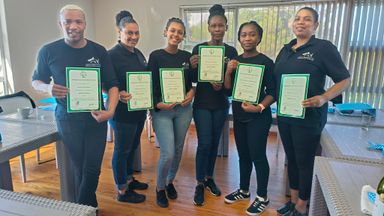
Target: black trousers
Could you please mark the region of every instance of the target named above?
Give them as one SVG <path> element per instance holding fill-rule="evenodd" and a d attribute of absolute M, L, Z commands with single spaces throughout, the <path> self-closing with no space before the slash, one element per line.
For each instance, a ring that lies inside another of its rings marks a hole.
<path fill-rule="evenodd" d="M 247 121 L 240 121 L 234 120 L 234 131 L 235 139 L 239 157 L 240 179 L 240 189 L 245 190 L 249 190 L 251 171 L 252 173 L 253 166 L 255 166 L 257 181 L 257 195 L 262 197 L 267 196 L 267 191 L 269 176 L 269 166 L 266 154 L 266 148 L 269 131 L 271 125 L 272 119 L 270 115 L 264 115 L 259 119 L 251 119 Z"/>
<path fill-rule="evenodd" d="M 288 162 L 288 176 L 289 180 L 290 188 L 299 191 L 299 198 L 303 200 L 308 200 L 310 196 L 312 181 L 313 169 L 316 152 L 319 147 L 320 143 L 320 138 L 323 127 L 307 127 L 289 124 L 278 120 L 278 127 L 281 139 L 284 147 Z"/>

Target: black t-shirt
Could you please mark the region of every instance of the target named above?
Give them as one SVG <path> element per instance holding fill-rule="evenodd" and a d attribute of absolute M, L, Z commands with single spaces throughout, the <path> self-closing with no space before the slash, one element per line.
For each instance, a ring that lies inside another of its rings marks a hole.
<path fill-rule="evenodd" d="M 289 44 L 286 44 L 280 52 L 275 63 L 274 75 L 277 83 L 276 98 L 279 98 L 281 79 L 282 74 L 310 74 L 307 98 L 323 94 L 325 91 L 324 87 L 327 75 L 336 83 L 348 78 L 350 75 L 339 54 L 336 47 L 330 41 L 318 39 L 313 36 L 305 45 L 304 45 L 293 51 L 292 46 L 296 44 L 296 39 L 292 40 Z M 293 118 L 278 116 L 278 120 L 291 124 L 304 126 L 321 128 L 325 125 L 327 117 L 327 111 L 328 103 L 319 108 L 306 108 L 305 118 L 303 119 Z"/>
<path fill-rule="evenodd" d="M 46 83 L 50 83 L 53 78 L 54 83 L 59 85 L 66 86 L 66 67 L 79 67 L 100 68 L 101 82 L 103 89 L 107 91 L 112 87 L 118 86 L 118 82 L 115 75 L 110 59 L 106 50 L 103 46 L 89 40 L 87 40 L 86 46 L 82 48 L 75 48 L 71 47 L 64 42 L 64 39 L 60 39 L 44 46 L 39 50 L 38 56 L 37 65 L 32 78 L 34 80 L 40 80 Z M 67 97 L 62 99 L 56 99 L 57 103 L 63 107 L 61 110 L 66 110 L 67 104 Z"/>
<path fill-rule="evenodd" d="M 120 42 L 108 51 L 110 57 L 117 77 L 120 84 L 119 87 L 119 91 L 126 91 L 126 72 L 136 72 L 147 71 L 147 63 L 145 58 L 141 51 L 135 48 L 133 53 L 123 46 Z M 118 122 L 135 123 L 140 121 L 144 121 L 146 117 L 146 111 L 128 111 L 127 104 L 119 101 L 113 119 Z"/>
<path fill-rule="evenodd" d="M 198 82 L 196 87 L 196 91 L 193 106 L 194 108 L 203 109 L 213 109 L 211 110 L 220 109 L 224 109 L 229 107 L 228 98 L 228 94 L 230 94 L 224 87 L 219 91 L 215 91 L 212 86 L 210 82 Z M 238 54 L 236 49 L 230 45 L 224 44 L 225 50 L 225 59 L 224 70 L 223 72 L 225 76 L 225 73 L 228 61 L 235 58 Z M 202 45 L 207 46 L 209 42 L 205 42 L 195 46 L 192 51 L 192 55 L 199 54 L 199 46 Z M 192 71 L 193 78 L 193 82 L 197 82 L 198 72 L 198 67 Z"/>
<path fill-rule="evenodd" d="M 245 58 L 241 55 L 234 58 L 241 63 L 255 64 L 260 65 L 265 65 L 263 79 L 262 81 L 260 94 L 258 103 L 262 102 L 264 98 L 268 95 L 275 97 L 275 82 L 273 74 L 274 64 L 272 60 L 263 54 L 261 53 L 253 57 Z M 232 101 L 232 108 L 234 120 L 243 121 L 247 121 L 247 120 L 260 118 L 261 115 L 271 115 L 271 110 L 269 106 L 261 113 L 257 113 L 245 112 L 241 106 L 242 102 Z M 232 74 L 232 86 L 231 91 L 232 93 L 235 78 L 236 74 L 236 70 Z"/>
<path fill-rule="evenodd" d="M 148 70 L 152 71 L 153 83 L 153 92 L 154 104 L 155 110 L 157 110 L 156 105 L 157 103 L 162 102 L 161 92 L 160 79 L 160 75 L 159 68 L 183 68 L 184 73 L 185 89 L 185 94 L 191 89 L 192 85 L 190 67 L 190 60 L 191 55 L 188 51 L 180 50 L 179 49 L 177 53 L 173 54 L 167 52 L 163 49 L 159 49 L 152 52 L 150 55 L 148 63 Z"/>

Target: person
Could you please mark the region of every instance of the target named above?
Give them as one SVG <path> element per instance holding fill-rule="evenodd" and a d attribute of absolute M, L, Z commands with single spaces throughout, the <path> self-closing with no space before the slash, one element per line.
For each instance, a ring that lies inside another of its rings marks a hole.
<path fill-rule="evenodd" d="M 138 181 L 133 177 L 134 167 L 134 158 L 135 152 L 140 144 L 140 140 L 146 117 L 146 110 L 140 111 L 128 111 L 127 101 L 133 96 L 126 91 L 126 72 L 147 71 L 147 63 L 145 58 L 141 51 L 135 48 L 139 40 L 140 36 L 139 26 L 129 11 L 121 11 L 115 16 L 118 29 L 119 39 L 118 44 L 108 51 L 110 57 L 119 82 L 119 102 L 116 108 L 114 117 L 109 121 L 115 132 L 115 141 L 114 150 L 112 158 L 112 167 L 116 186 L 118 190 L 117 200 L 121 202 L 138 203 L 145 201 L 145 196 L 137 193 L 133 190 L 144 190 L 148 188 L 148 184 Z"/>
<path fill-rule="evenodd" d="M 256 105 L 246 102 L 233 101 L 232 105 L 234 124 L 234 131 L 235 141 L 239 156 L 240 178 L 240 188 L 225 197 L 225 202 L 230 204 L 240 200 L 246 200 L 250 198 L 249 186 L 252 169 L 255 165 L 257 181 L 257 195 L 254 201 L 245 212 L 249 215 L 260 215 L 265 209 L 269 203 L 267 195 L 267 190 L 269 175 L 269 166 L 266 154 L 266 148 L 269 131 L 272 121 L 272 116 L 270 106 L 274 101 L 275 89 L 275 84 L 273 74 L 273 70 L 274 64 L 272 60 L 257 50 L 257 46 L 261 41 L 263 33 L 262 27 L 255 21 L 250 21 L 240 25 L 238 33 L 238 40 L 245 52 L 229 62 L 227 67 L 225 79 L 225 88 L 232 90 L 236 74 L 236 68 L 239 63 L 255 64 L 264 66 L 264 70 L 261 85 L 261 89 L 258 102 Z"/>
<path fill-rule="evenodd" d="M 196 94 L 193 106 L 193 116 L 197 132 L 198 144 L 195 160 L 196 166 L 196 175 L 197 185 L 195 189 L 195 193 L 193 203 L 198 206 L 204 205 L 204 190 L 205 186 L 214 196 L 220 196 L 221 192 L 214 180 L 214 171 L 220 137 L 225 122 L 228 114 L 229 106 L 227 91 L 223 88 L 222 83 L 198 82 L 196 88 Z M 195 69 L 193 73 L 193 81 L 196 82 L 198 74 L 197 69 L 199 61 L 199 46 L 203 45 L 216 46 L 225 46 L 225 65 L 223 73 L 226 69 L 226 65 L 227 61 L 237 56 L 237 52 L 235 48 L 223 42 L 226 31 L 228 27 L 224 8 L 220 5 L 216 4 L 209 9 L 208 30 L 211 35 L 211 40 L 197 45 L 193 48 L 191 60 L 191 66 Z"/>
<path fill-rule="evenodd" d="M 153 126 L 160 145 L 160 157 L 157 166 L 157 176 L 156 199 L 159 206 L 164 208 L 169 206 L 168 199 L 176 199 L 178 195 L 173 182 L 177 173 L 182 155 L 185 137 L 192 118 L 192 108 L 190 104 L 194 96 L 194 91 L 191 80 L 189 67 L 191 54 L 186 51 L 178 49 L 178 45 L 182 42 L 185 36 L 185 26 L 182 20 L 178 18 L 170 18 L 167 22 L 164 32 L 164 36 L 167 40 L 167 44 L 165 48 L 156 50 L 151 53 L 149 58 L 148 65 L 149 70 L 152 71 L 154 87 L 153 90 L 155 109 L 151 111 L 153 122 Z M 181 104 L 174 103 L 168 104 L 162 101 L 159 68 L 183 68 L 186 95 Z"/>
<path fill-rule="evenodd" d="M 70 160 L 73 166 L 73 171 L 75 175 L 75 179 L 76 193 L 74 202 L 82 204 L 97 207 L 96 191 L 98 183 L 102 161 L 106 143 L 107 125 L 107 120 L 113 116 L 118 100 L 118 82 L 115 76 L 111 62 L 106 49 L 100 45 L 84 37 L 84 33 L 86 26 L 85 14 L 82 8 L 76 5 L 67 5 L 60 9 L 60 17 L 59 22 L 64 38 L 53 42 L 46 45 L 41 48 L 38 54 L 37 65 L 32 78 L 32 85 L 37 90 L 49 93 L 56 98 L 57 104 L 55 115 L 59 135 L 63 143 Z M 108 96 L 109 104 L 107 109 L 99 111 L 74 113 L 67 113 L 67 99 L 68 89 L 66 86 L 66 67 L 88 67 L 100 69 L 102 86 L 104 91 L 108 92 Z M 53 80 L 55 84 L 49 84 Z"/>
<path fill-rule="evenodd" d="M 306 100 L 302 101 L 302 105 L 305 109 L 305 119 L 278 116 L 278 128 L 287 158 L 288 162 L 288 174 L 291 197 L 290 201 L 276 211 L 281 215 L 290 215 L 299 216 L 306 215 L 306 207 L 310 194 L 312 179 L 315 153 L 319 146 L 320 136 L 327 119 L 327 113 L 328 101 L 340 94 L 350 85 L 350 75 L 339 54 L 336 47 L 330 42 L 325 40 L 317 39 L 314 34 L 319 24 L 317 11 L 309 7 L 305 7 L 298 10 L 293 22 L 292 28 L 296 38 L 282 48 L 276 59 L 274 73 L 277 85 L 277 97 L 279 100 L 281 77 L 284 74 L 309 74 L 308 94 Z M 325 91 L 324 88 L 326 76 L 329 76 L 335 83 L 332 87 Z"/>

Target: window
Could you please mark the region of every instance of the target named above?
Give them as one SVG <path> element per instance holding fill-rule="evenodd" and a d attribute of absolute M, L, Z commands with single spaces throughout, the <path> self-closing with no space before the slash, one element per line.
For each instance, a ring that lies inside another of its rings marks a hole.
<path fill-rule="evenodd" d="M 4 8 L 3 1 L 0 1 L 0 50 L 0 96 L 5 95 L 11 93 L 10 86 L 10 85 L 7 78 L 7 68 L 9 72 L 9 66 L 5 57 L 5 51 L 4 44 L 6 36 L 5 33 L 5 23 Z"/>
<path fill-rule="evenodd" d="M 223 5 L 228 19 L 229 28 L 226 34 L 225 42 L 236 47 L 241 54 L 241 48 L 237 40 L 237 31 L 241 23 L 251 20 L 256 20 L 264 29 L 263 39 L 258 49 L 271 58 L 275 59 L 282 47 L 294 37 L 290 27 L 294 16 L 298 9 L 307 6 L 313 7 L 319 12 L 320 20 L 320 25 L 316 33 L 316 37 L 329 40 L 338 48 L 347 67 L 351 73 L 352 85 L 344 94 L 344 102 L 366 102 L 377 108 L 383 108 L 384 82 L 384 19 L 384 0 L 323 0 L 311 1 L 304 1 L 256 3 L 250 3 Z M 210 38 L 207 27 L 208 10 L 210 6 L 181 6 L 182 17 L 187 24 L 187 37 L 183 45 L 186 50 L 191 50 L 193 46 Z M 327 88 L 333 83 L 328 79 Z"/>

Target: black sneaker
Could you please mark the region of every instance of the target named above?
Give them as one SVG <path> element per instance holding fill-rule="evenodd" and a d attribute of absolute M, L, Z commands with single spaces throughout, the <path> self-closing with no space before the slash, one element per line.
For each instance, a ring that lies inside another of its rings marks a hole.
<path fill-rule="evenodd" d="M 128 184 L 128 188 L 134 190 L 144 190 L 148 188 L 148 184 L 146 183 L 140 182 L 134 178 L 133 178 L 131 182 Z"/>
<path fill-rule="evenodd" d="M 134 191 L 134 190 L 129 189 L 123 194 L 118 193 L 117 200 L 121 202 L 134 203 L 140 203 L 145 201 L 146 197 L 145 195 L 139 194 Z"/>
<path fill-rule="evenodd" d="M 307 215 L 306 211 L 305 213 L 302 213 L 298 212 L 295 208 L 290 215 L 291 216 L 307 216 Z"/>
<path fill-rule="evenodd" d="M 246 194 L 241 192 L 241 190 L 239 189 L 226 196 L 225 197 L 224 202 L 225 200 L 225 203 L 231 204 L 237 201 L 249 199 L 250 197 L 250 193 Z"/>
<path fill-rule="evenodd" d="M 159 190 L 161 191 L 156 191 L 156 197 L 157 203 L 160 207 L 165 208 L 169 206 L 168 200 L 166 195 L 165 190 Z"/>
<path fill-rule="evenodd" d="M 254 201 L 246 211 L 247 215 L 253 216 L 257 216 L 261 214 L 266 208 L 269 203 L 269 199 L 264 200 L 264 198 L 257 196 L 256 197 Z"/>
<path fill-rule="evenodd" d="M 168 198 L 172 199 L 176 199 L 178 196 L 177 192 L 173 184 L 171 183 L 166 186 L 166 190 Z"/>
<path fill-rule="evenodd" d="M 283 205 L 283 206 L 278 209 L 277 208 L 277 213 L 282 216 L 287 216 L 291 214 L 295 209 L 295 204 L 290 201 L 289 201 Z"/>
<path fill-rule="evenodd" d="M 202 184 L 198 184 L 195 188 L 195 192 L 194 199 L 193 201 L 194 205 L 200 206 L 204 205 L 204 185 Z"/>
<path fill-rule="evenodd" d="M 220 190 L 215 183 L 213 179 L 210 178 L 208 179 L 204 182 L 204 186 L 215 196 L 219 196 L 221 195 L 221 191 Z"/>

